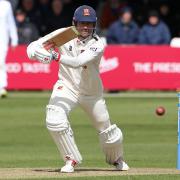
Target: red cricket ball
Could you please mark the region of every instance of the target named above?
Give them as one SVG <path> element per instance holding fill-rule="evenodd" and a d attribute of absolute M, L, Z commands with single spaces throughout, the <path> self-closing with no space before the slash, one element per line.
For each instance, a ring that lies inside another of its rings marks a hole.
<path fill-rule="evenodd" d="M 165 108 L 161 106 L 160 106 L 156 108 L 156 114 L 159 116 L 161 116 L 165 114 Z"/>

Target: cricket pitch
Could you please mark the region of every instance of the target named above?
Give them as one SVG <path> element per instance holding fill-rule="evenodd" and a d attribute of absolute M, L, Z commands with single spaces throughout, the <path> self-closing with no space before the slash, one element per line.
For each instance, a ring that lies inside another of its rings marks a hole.
<path fill-rule="evenodd" d="M 19 179 L 24 178 L 22 179 L 45 178 L 57 178 L 74 177 L 78 177 L 97 176 L 122 176 L 141 175 L 162 175 L 167 174 L 169 175 L 180 174 L 180 171 L 175 169 L 165 168 L 131 168 L 130 170 L 126 171 L 117 171 L 113 169 L 109 168 L 77 168 L 75 172 L 73 173 L 61 173 L 60 174 L 59 169 L 47 168 L 1 168 L 0 171 L 0 179 Z"/>

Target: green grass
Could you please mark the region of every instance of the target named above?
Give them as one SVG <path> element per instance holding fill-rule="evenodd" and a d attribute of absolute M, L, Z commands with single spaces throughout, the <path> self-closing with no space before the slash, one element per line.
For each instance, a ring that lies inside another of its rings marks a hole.
<path fill-rule="evenodd" d="M 130 167 L 149 167 L 172 168 L 176 168 L 177 126 L 177 98 L 175 93 L 173 97 L 155 97 L 133 98 L 126 93 L 124 98 L 123 94 L 118 97 L 112 97 L 106 98 L 106 101 L 112 122 L 117 124 L 122 130 L 124 134 L 124 150 L 125 158 Z M 47 131 L 45 125 L 45 108 L 51 93 L 45 92 L 11 92 L 8 99 L 0 99 L 0 167 L 52 167 L 56 168 L 62 166 L 63 162 L 59 158 L 58 152 Z M 70 119 L 77 143 L 83 157 L 82 167 L 111 167 L 105 163 L 104 158 L 99 145 L 97 133 L 93 128 L 88 117 L 81 109 L 77 108 L 71 114 Z M 155 116 L 155 108 L 160 105 L 163 105 L 166 109 L 166 114 L 161 117 Z M 176 179 L 176 176 L 164 175 L 160 176 L 146 176 L 145 179 Z M 121 179 L 135 180 L 143 178 L 145 176 L 129 176 L 125 177 L 121 177 Z M 115 180 L 119 177 L 99 177 L 93 179 L 110 179 Z M 90 179 L 90 177 L 86 177 L 85 179 Z M 77 179 L 83 179 L 78 177 Z"/>
<path fill-rule="evenodd" d="M 68 179 L 79 180 L 93 180 L 91 179 L 100 180 L 166 180 L 164 179 L 169 180 L 178 180 L 180 176 L 178 175 L 165 175 L 167 176 L 163 175 L 149 175 L 145 176 L 120 176 L 122 177 L 116 176 L 112 176 L 104 177 L 106 176 L 96 177 L 72 177 Z M 38 178 L 38 180 L 62 180 L 59 178 L 41 178 L 43 179 Z M 69 178 L 64 178 L 65 180 Z"/>

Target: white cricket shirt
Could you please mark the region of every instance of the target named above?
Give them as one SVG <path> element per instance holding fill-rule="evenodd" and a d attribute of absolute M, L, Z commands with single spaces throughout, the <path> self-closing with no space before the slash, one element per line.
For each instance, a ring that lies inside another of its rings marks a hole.
<path fill-rule="evenodd" d="M 77 38 L 74 39 L 70 41 L 57 49 L 59 50 L 61 56 L 59 64 L 59 74 L 58 72 L 59 80 L 61 81 L 68 87 L 72 90 L 82 95 L 86 95 L 101 96 L 103 92 L 103 88 L 101 79 L 99 75 L 99 66 L 101 58 L 103 54 L 104 49 L 104 45 L 101 39 L 96 35 L 92 36 L 94 37 L 90 37 L 82 41 L 81 41 Z M 30 58 L 33 59 L 34 52 L 36 47 L 39 45 L 43 48 L 42 43 L 46 41 L 48 37 L 53 35 L 65 29 L 63 28 L 57 30 L 34 42 L 30 44 L 28 50 L 27 49 Z"/>

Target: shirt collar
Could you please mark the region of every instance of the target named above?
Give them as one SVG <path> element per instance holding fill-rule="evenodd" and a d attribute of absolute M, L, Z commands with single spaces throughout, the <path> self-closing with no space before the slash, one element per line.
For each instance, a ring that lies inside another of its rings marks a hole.
<path fill-rule="evenodd" d="M 92 36 L 87 37 L 86 39 L 80 40 L 79 41 L 78 37 L 76 41 L 78 45 L 86 45 L 91 38 L 92 40 Z"/>

